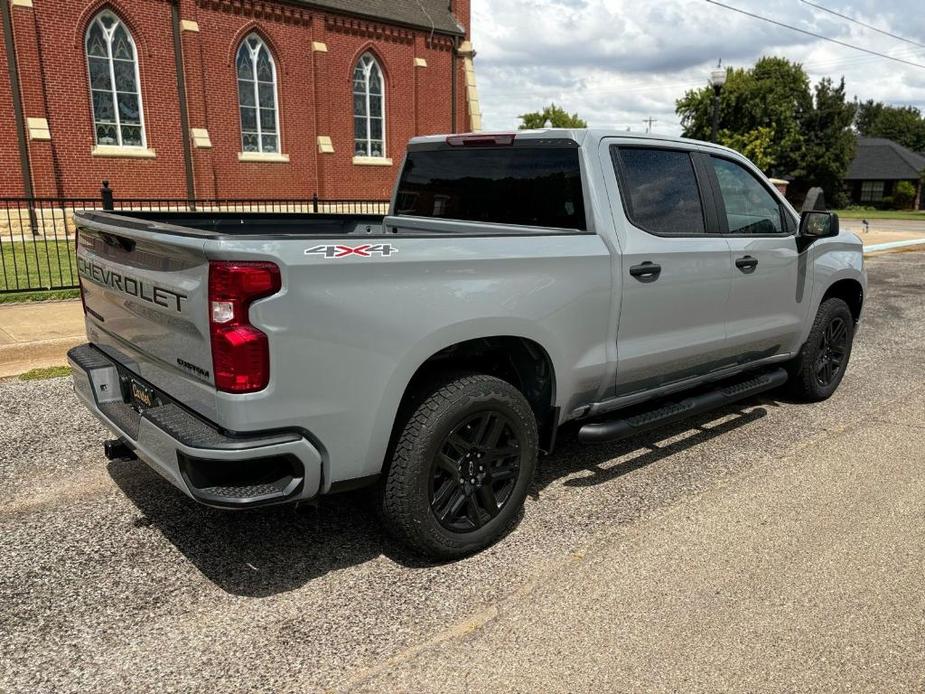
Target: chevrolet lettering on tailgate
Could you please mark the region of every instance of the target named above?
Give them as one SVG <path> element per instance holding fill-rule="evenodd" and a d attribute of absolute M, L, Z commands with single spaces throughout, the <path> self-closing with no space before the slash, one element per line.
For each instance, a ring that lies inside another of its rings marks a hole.
<path fill-rule="evenodd" d="M 176 292 L 156 285 L 150 284 L 99 264 L 93 261 L 89 261 L 78 256 L 77 260 L 78 274 L 86 279 L 102 286 L 108 287 L 133 297 L 167 308 L 173 308 L 178 312 L 182 312 L 182 303 L 188 299 L 187 295 Z"/>

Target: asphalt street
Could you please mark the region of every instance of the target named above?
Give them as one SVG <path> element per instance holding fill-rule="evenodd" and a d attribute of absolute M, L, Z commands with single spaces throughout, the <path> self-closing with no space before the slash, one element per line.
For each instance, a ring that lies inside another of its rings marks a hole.
<path fill-rule="evenodd" d="M 435 566 L 415 559 L 384 537 L 361 495 L 325 499 L 316 507 L 228 514 L 195 506 L 141 463 L 106 463 L 100 448 L 106 434 L 74 400 L 69 379 L 0 383 L 0 692 L 81 691 L 718 691 L 925 691 L 925 252 L 884 255 L 867 261 L 872 283 L 848 375 L 834 398 L 819 405 L 794 404 L 774 394 L 624 443 L 581 448 L 567 429 L 555 454 L 544 460 L 518 529 L 495 547 L 461 562 Z"/>

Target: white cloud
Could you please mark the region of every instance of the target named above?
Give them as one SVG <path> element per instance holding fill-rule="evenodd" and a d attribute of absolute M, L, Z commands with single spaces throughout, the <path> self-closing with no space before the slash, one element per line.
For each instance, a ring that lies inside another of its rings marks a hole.
<path fill-rule="evenodd" d="M 836 80 L 845 75 L 848 96 L 925 107 L 925 70 L 882 59 L 740 15 L 700 0 L 661 0 L 652 3 L 626 0 L 472 0 L 473 31 L 484 127 L 503 130 L 516 127 L 520 113 L 536 110 L 553 101 L 597 126 L 644 130 L 643 119 L 655 118 L 654 131 L 675 135 L 681 131 L 673 104 L 686 90 L 704 85 L 709 71 L 721 56 L 725 65 L 750 66 L 762 55 L 778 55 L 802 62 L 813 80 L 828 76 Z M 925 65 L 925 50 L 879 34 L 795 0 L 724 0 L 728 4 L 856 45 Z M 855 0 L 850 8 L 839 0 L 813 0 L 823 5 L 925 44 L 925 16 L 916 0 Z"/>

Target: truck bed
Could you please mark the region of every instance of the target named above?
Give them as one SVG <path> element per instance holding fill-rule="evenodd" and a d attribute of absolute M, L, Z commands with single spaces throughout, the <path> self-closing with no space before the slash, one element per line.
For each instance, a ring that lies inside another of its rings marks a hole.
<path fill-rule="evenodd" d="M 146 211 L 126 210 L 115 212 L 83 212 L 84 218 L 110 224 L 118 217 L 118 223 L 123 224 L 142 221 L 173 226 L 170 231 L 175 234 L 194 231 L 206 232 L 200 236 L 258 236 L 262 238 L 303 236 L 323 236 L 328 237 L 375 234 L 382 233 L 384 216 L 371 214 L 334 214 L 308 213 L 185 211 Z"/>

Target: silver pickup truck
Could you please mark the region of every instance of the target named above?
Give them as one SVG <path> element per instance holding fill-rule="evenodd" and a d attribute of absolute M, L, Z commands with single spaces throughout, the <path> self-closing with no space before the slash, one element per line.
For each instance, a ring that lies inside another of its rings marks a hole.
<path fill-rule="evenodd" d="M 545 130 L 525 132 L 421 137 L 411 142 L 387 217 L 195 212 L 78 214 L 78 262 L 89 343 L 69 352 L 78 397 L 117 437 L 105 443 L 109 458 L 139 457 L 191 498 L 211 506 L 235 509 L 303 500 L 373 484 L 386 528 L 415 551 L 434 557 L 457 558 L 489 545 L 510 529 L 519 516 L 540 452 L 551 452 L 559 425 L 575 419 L 582 442 L 612 441 L 785 385 L 799 400 L 820 401 L 834 393 L 846 369 L 867 286 L 860 240 L 839 232 L 837 216 L 822 211 L 798 215 L 755 166 L 734 151 L 702 142 L 592 130 Z"/>

